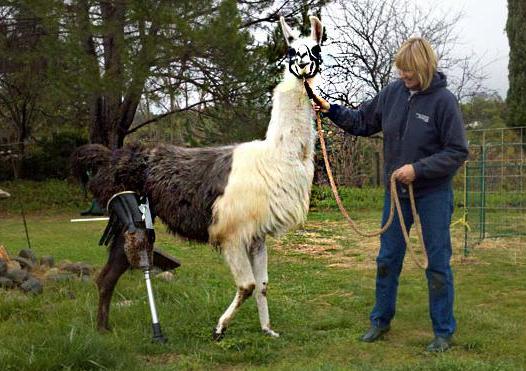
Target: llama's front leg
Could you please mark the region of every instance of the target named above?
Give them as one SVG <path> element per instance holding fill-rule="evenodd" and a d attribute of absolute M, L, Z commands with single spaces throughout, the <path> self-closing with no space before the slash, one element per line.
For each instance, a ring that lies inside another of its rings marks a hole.
<path fill-rule="evenodd" d="M 107 331 L 110 329 L 108 320 L 109 316 L 110 305 L 114 289 L 120 277 L 129 267 L 129 263 L 126 257 L 123 246 L 124 242 L 123 236 L 119 235 L 112 243 L 107 263 L 106 264 L 101 271 L 96 281 L 99 293 L 99 299 L 97 317 L 97 329 L 100 331 Z"/>
<path fill-rule="evenodd" d="M 257 239 L 252 245 L 250 251 L 252 268 L 256 281 L 255 297 L 262 331 L 266 334 L 273 337 L 279 337 L 279 334 L 271 329 L 267 299 L 268 274 L 267 267 L 267 251 L 264 239 Z"/>
<path fill-rule="evenodd" d="M 222 339 L 227 328 L 232 319 L 246 299 L 250 297 L 255 287 L 255 280 L 245 246 L 229 246 L 223 249 L 223 253 L 226 261 L 229 266 L 234 278 L 237 287 L 237 291 L 234 299 L 230 305 L 220 318 L 216 327 L 215 327 L 212 335 L 214 340 L 218 341 Z"/>

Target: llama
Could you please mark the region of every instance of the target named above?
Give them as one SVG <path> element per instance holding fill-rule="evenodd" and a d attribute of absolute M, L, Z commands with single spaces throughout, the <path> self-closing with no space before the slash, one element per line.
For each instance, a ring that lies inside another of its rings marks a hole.
<path fill-rule="evenodd" d="M 105 204 L 113 194 L 126 190 L 147 196 L 154 213 L 166 224 L 171 232 L 193 240 L 210 243 L 219 249 L 231 271 L 237 288 L 233 301 L 220 318 L 213 331 L 213 338 L 217 340 L 222 338 L 229 324 L 244 301 L 254 293 L 262 331 L 273 338 L 280 335 L 271 328 L 267 300 L 268 285 L 266 235 L 277 236 L 304 222 L 308 211 L 311 187 L 314 171 L 313 158 L 315 141 L 314 114 L 304 87 L 304 79 L 312 83 L 319 71 L 321 43 L 323 28 L 317 17 L 311 17 L 311 38 L 296 38 L 284 19 L 280 19 L 281 27 L 288 46 L 288 66 L 281 81 L 274 90 L 271 117 L 265 140 L 257 140 L 236 145 L 210 148 L 186 148 L 163 144 L 152 147 L 135 145 L 112 151 L 101 145 L 87 145 L 79 148 L 72 157 L 74 175 L 85 179 L 88 188 L 99 202 Z M 107 262 L 98 277 L 99 301 L 97 324 L 99 330 L 109 330 L 108 319 L 112 292 L 119 278 L 130 265 L 124 252 L 125 236 L 121 235 L 112 241 Z"/>

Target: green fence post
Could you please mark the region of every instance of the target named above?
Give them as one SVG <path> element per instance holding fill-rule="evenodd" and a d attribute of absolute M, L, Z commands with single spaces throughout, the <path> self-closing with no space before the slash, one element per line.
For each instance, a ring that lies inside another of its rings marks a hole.
<path fill-rule="evenodd" d="M 469 206 L 468 190 L 469 184 L 468 180 L 469 172 L 469 162 L 465 160 L 464 175 L 464 256 L 467 257 L 469 252 L 468 249 L 468 217 L 469 209 L 468 204 Z"/>
<path fill-rule="evenodd" d="M 485 179 L 486 175 L 485 168 L 486 164 L 485 153 L 485 147 L 483 144 L 480 148 L 480 183 L 479 214 L 479 229 L 480 227 L 479 239 L 482 240 L 484 239 L 485 230 L 484 226 L 485 220 L 485 210 L 486 186 Z"/>

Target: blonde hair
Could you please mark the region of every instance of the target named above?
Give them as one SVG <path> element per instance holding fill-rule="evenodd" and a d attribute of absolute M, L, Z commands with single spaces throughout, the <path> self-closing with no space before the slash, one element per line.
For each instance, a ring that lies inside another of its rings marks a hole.
<path fill-rule="evenodd" d="M 398 70 L 409 71 L 415 72 L 420 84 L 421 90 L 425 90 L 430 86 L 433 76 L 437 69 L 437 59 L 436 54 L 430 43 L 422 37 L 413 37 L 404 42 L 398 51 L 395 57 L 395 65 Z"/>

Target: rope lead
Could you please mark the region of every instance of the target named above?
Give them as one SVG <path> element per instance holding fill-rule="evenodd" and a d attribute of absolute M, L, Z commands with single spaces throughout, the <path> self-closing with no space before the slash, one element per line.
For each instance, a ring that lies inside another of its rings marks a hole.
<path fill-rule="evenodd" d="M 415 250 L 412 246 L 403 216 L 396 185 L 396 179 L 393 173 L 390 180 L 391 199 L 389 216 L 385 224 L 378 231 L 366 233 L 360 230 L 349 215 L 342 202 L 335 182 L 333 176 L 327 153 L 324 135 L 319 112 L 317 112 L 316 117 L 317 130 L 320 141 L 326 171 L 331 187 L 331 189 L 340 211 L 354 231 L 359 235 L 365 237 L 374 237 L 384 233 L 391 225 L 394 219 L 394 211 L 396 206 L 396 208 L 405 242 L 413 260 L 418 267 L 425 269 L 428 267 L 428 263 L 420 218 L 417 212 L 412 183 L 409 184 L 409 196 L 415 225 L 418 232 L 418 238 L 424 254 L 424 262 L 421 262 L 417 256 Z M 308 83 L 304 79 L 304 84 L 308 97 L 321 107 L 321 103 L 313 93 Z"/>

